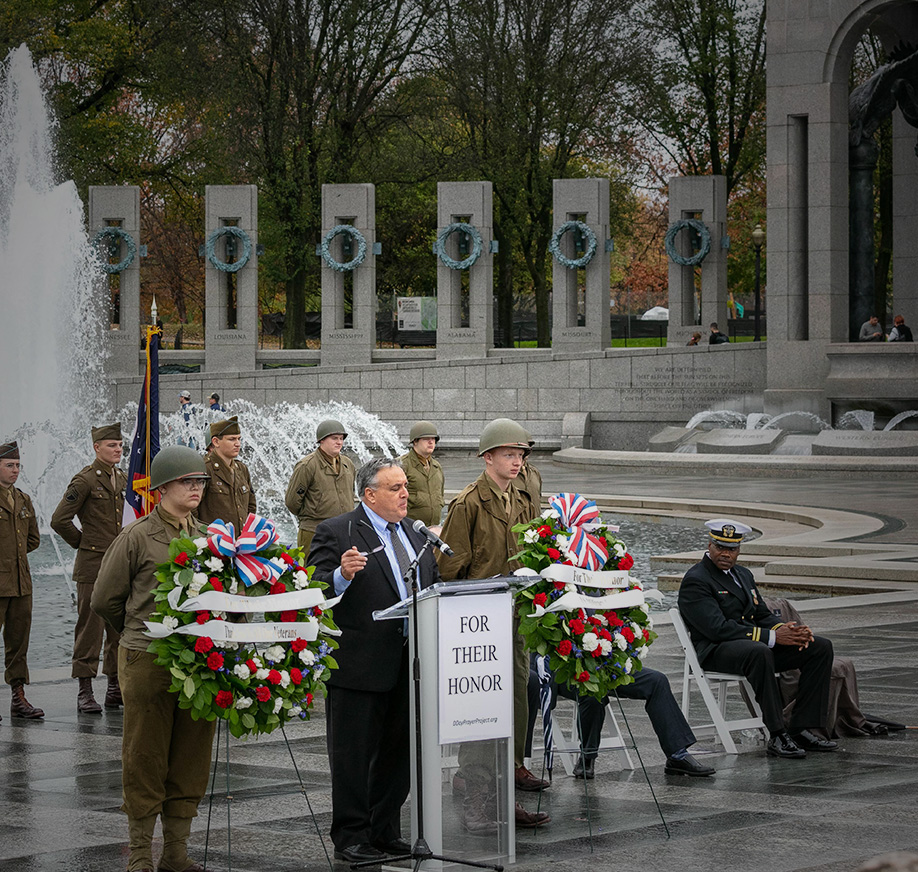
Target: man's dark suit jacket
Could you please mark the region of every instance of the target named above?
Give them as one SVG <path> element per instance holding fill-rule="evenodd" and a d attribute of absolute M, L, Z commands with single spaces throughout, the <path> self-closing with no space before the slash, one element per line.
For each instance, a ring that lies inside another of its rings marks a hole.
<path fill-rule="evenodd" d="M 385 552 L 369 553 L 366 567 L 356 574 L 341 600 L 333 609 L 335 622 L 342 632 L 335 658 L 340 668 L 331 671 L 329 685 L 360 691 L 386 692 L 394 687 L 398 676 L 404 647 L 403 622 L 399 620 L 374 621 L 372 615 L 375 610 L 384 609 L 399 601 L 398 586 Z M 312 541 L 308 564 L 316 566 L 314 577 L 329 584 L 329 596 L 333 595 L 333 573 L 340 565 L 341 555 L 353 545 L 362 551 L 371 552 L 382 543 L 361 504 L 352 511 L 319 523 Z M 438 582 L 440 578 L 432 549 L 428 549 L 420 561 L 420 580 L 422 588 Z M 401 525 L 417 554 L 423 546 L 424 537 L 412 530 L 408 519 L 403 519 Z"/>
<path fill-rule="evenodd" d="M 739 578 L 741 587 L 726 573 L 717 568 L 706 553 L 701 562 L 692 566 L 684 576 L 678 595 L 678 608 L 689 630 L 701 664 L 718 643 L 737 640 L 745 640 L 768 643 L 768 630 L 776 629 L 783 624 L 770 610 L 758 593 L 752 573 L 744 567 L 735 565 L 732 571 Z"/>

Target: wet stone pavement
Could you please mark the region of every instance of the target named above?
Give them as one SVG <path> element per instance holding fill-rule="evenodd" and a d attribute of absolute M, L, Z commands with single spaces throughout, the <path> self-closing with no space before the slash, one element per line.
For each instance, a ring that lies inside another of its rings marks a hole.
<path fill-rule="evenodd" d="M 918 850 L 918 732 L 909 730 L 878 738 L 845 739 L 835 754 L 811 754 L 801 762 L 767 759 L 758 733 L 743 737 L 739 755 L 705 754 L 718 773 L 710 780 L 665 776 L 663 757 L 640 703 L 624 701 L 624 710 L 654 793 L 641 770 L 622 770 L 613 754 L 599 756 L 596 779 L 585 784 L 567 776 L 557 764 L 552 787 L 540 797 L 553 822 L 542 830 L 517 832 L 517 868 L 524 872 L 597 869 L 711 870 L 844 872 L 870 857 L 890 850 Z M 91 716 L 75 712 L 76 682 L 68 677 L 72 616 L 61 576 L 37 578 L 29 699 L 46 710 L 44 722 L 10 720 L 7 688 L 0 690 L 0 864 L 1 872 L 64 872 L 126 869 L 128 833 L 120 805 L 120 711 Z M 348 868 L 327 859 L 330 795 L 322 705 L 311 720 L 257 741 L 230 741 L 229 804 L 226 799 L 226 745 L 221 739 L 213 804 L 205 797 L 192 833 L 192 856 L 201 861 L 208 842 L 208 869 L 254 872 Z M 888 603 L 879 596 L 862 598 L 859 606 L 809 608 L 805 620 L 856 663 L 863 711 L 918 726 L 918 604 Z M 755 482 L 741 491 L 744 501 L 785 502 L 844 507 L 849 495 L 859 508 L 895 520 L 877 535 L 879 541 L 916 542 L 916 492 L 910 484 L 893 500 L 869 496 L 869 482 L 809 483 L 802 496 L 793 482 Z M 561 485 L 584 491 L 703 497 L 705 483 L 598 475 L 544 463 L 546 489 Z M 647 664 L 667 673 L 678 697 L 682 661 L 672 628 L 663 624 Z M 456 464 L 447 486 L 458 487 L 474 477 L 478 463 L 470 458 Z M 536 794 L 518 793 L 517 799 L 532 810 L 540 800 Z M 449 786 L 444 785 L 444 809 L 454 808 Z M 56 606 L 42 594 L 58 590 Z M 695 752 L 712 748 L 701 741 Z M 654 795 L 670 832 L 661 821 Z"/>

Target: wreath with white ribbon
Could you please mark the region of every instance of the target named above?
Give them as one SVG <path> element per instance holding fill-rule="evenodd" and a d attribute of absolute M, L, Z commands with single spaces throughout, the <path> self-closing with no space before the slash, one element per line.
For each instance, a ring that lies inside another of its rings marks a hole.
<path fill-rule="evenodd" d="M 232 524 L 214 521 L 202 537 L 173 539 L 169 547 L 170 560 L 157 568 L 156 611 L 145 624 L 152 641 L 148 650 L 157 655 L 156 663 L 171 671 L 171 690 L 179 695 L 179 708 L 190 709 L 193 719 L 225 719 L 233 736 L 269 733 L 293 719 L 308 719 L 316 694 L 324 694 L 329 671 L 338 667 L 331 653 L 338 646 L 333 636 L 340 635 L 328 610 L 337 600 L 327 600 L 323 585 L 312 580 L 312 569 L 301 565 L 302 551 L 280 547 L 273 524 L 250 513 L 237 539 Z M 230 614 L 245 616 L 250 620 L 235 622 L 227 619 Z M 257 614 L 264 614 L 264 621 L 250 621 Z"/>
<path fill-rule="evenodd" d="M 582 221 L 571 220 L 563 223 L 554 233 L 549 244 L 549 250 L 553 256 L 562 266 L 572 269 L 582 268 L 588 265 L 595 255 L 597 248 L 597 239 L 591 228 Z M 581 232 L 586 242 L 586 248 L 584 253 L 580 258 L 572 259 L 565 256 L 560 249 L 560 241 L 566 233 L 576 229 Z"/>
<path fill-rule="evenodd" d="M 483 244 L 481 233 L 472 225 L 465 222 L 454 222 L 443 228 L 438 234 L 435 246 L 436 254 L 444 265 L 453 270 L 465 270 L 471 268 L 479 258 L 482 252 Z M 460 261 L 453 258 L 446 252 L 446 243 L 450 236 L 457 232 L 464 232 L 471 240 L 471 250 L 468 256 Z"/>
<path fill-rule="evenodd" d="M 205 243 L 205 254 L 209 262 L 219 271 L 230 273 L 237 272 L 247 264 L 251 256 L 252 248 L 251 238 L 244 230 L 235 226 L 225 226 L 216 229 L 209 235 Z M 219 259 L 216 255 L 216 244 L 219 239 L 229 236 L 241 240 L 242 250 L 240 257 L 232 263 L 228 263 Z"/>
<path fill-rule="evenodd" d="M 698 219 L 683 219 L 672 224 L 665 235 L 665 247 L 667 254 L 674 263 L 685 266 L 694 266 L 700 264 L 710 252 L 711 246 L 711 235 L 706 225 Z M 700 235 L 700 249 L 693 255 L 688 258 L 678 253 L 675 243 L 676 237 L 682 229 L 693 229 Z"/>
<path fill-rule="evenodd" d="M 101 229 L 93 236 L 92 244 L 98 254 L 102 270 L 108 274 L 114 274 L 122 272 L 132 263 L 136 255 L 137 247 L 132 235 L 120 227 L 110 226 Z M 126 253 L 123 259 L 115 264 L 109 263 L 106 256 L 100 250 L 98 244 L 104 240 L 120 240 L 124 242 L 126 249 Z"/>
<path fill-rule="evenodd" d="M 334 226 L 324 237 L 320 247 L 321 257 L 330 268 L 338 272 L 347 272 L 355 269 L 364 262 L 367 252 L 367 242 L 362 233 L 355 226 L 344 224 Z M 330 248 L 332 241 L 340 234 L 345 234 L 351 237 L 357 244 L 357 251 L 353 258 L 349 261 L 342 263 L 338 261 L 332 256 Z"/>

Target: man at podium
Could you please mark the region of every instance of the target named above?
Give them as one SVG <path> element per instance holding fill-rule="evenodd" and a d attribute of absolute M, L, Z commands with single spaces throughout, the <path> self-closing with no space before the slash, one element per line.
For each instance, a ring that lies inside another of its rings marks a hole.
<path fill-rule="evenodd" d="M 335 858 L 351 862 L 380 860 L 387 854 L 407 854 L 412 847 L 400 837 L 400 811 L 410 789 L 409 746 L 409 666 L 406 621 L 373 621 L 373 612 L 393 605 L 410 594 L 402 576 L 423 547 L 425 539 L 405 522 L 408 501 L 407 478 L 398 460 L 385 458 L 368 461 L 357 473 L 356 486 L 361 503 L 356 509 L 318 524 L 307 563 L 316 566 L 314 577 L 328 584 L 341 599 L 334 609 L 335 620 L 342 633 L 335 656 L 339 666 L 328 679 L 327 741 L 332 783 L 332 817 L 331 832 Z M 420 587 L 426 587 L 441 580 L 435 559 L 428 550 L 419 563 Z"/>

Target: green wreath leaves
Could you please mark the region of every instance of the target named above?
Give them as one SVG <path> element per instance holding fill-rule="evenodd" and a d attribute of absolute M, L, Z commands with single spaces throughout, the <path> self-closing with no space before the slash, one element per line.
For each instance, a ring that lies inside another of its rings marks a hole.
<path fill-rule="evenodd" d="M 222 272 L 233 273 L 238 271 L 246 265 L 251 257 L 252 247 L 251 239 L 245 231 L 235 226 L 225 226 L 216 229 L 209 235 L 205 243 L 205 255 L 210 263 L 218 270 Z M 219 239 L 229 236 L 241 240 L 242 246 L 242 253 L 236 261 L 229 263 L 220 260 L 216 255 L 216 244 Z"/>
<path fill-rule="evenodd" d="M 465 222 L 454 222 L 443 228 L 438 234 L 435 246 L 436 254 L 444 265 L 453 270 L 463 270 L 471 268 L 480 257 L 483 245 L 481 234 L 473 225 Z M 455 232 L 462 232 L 468 235 L 472 243 L 470 254 L 461 261 L 456 260 L 446 253 L 446 243 L 449 237 Z"/>
<path fill-rule="evenodd" d="M 355 226 L 342 224 L 334 227 L 324 236 L 320 248 L 321 257 L 330 268 L 338 272 L 347 272 L 355 269 L 364 262 L 367 251 L 367 242 L 362 233 Z M 357 252 L 351 260 L 344 263 L 338 261 L 331 255 L 330 246 L 335 237 L 344 233 L 357 242 Z"/>
<path fill-rule="evenodd" d="M 582 268 L 588 265 L 595 255 L 597 248 L 597 239 L 591 228 L 582 221 L 571 220 L 563 223 L 554 233 L 549 244 L 549 250 L 553 256 L 562 266 L 572 269 Z M 572 259 L 565 256 L 560 249 L 560 241 L 565 234 L 576 229 L 580 231 L 587 243 L 585 252 L 580 258 Z"/>
<path fill-rule="evenodd" d="M 711 246 L 711 235 L 706 225 L 702 221 L 695 219 L 683 219 L 672 224 L 665 235 L 665 249 L 667 254 L 674 263 L 685 266 L 694 266 L 700 264 L 710 252 Z M 700 235 L 700 249 L 693 255 L 688 258 L 678 253 L 675 244 L 676 237 L 682 229 L 693 229 Z"/>
<path fill-rule="evenodd" d="M 103 271 L 108 274 L 115 274 L 124 271 L 133 261 L 137 252 L 137 247 L 132 235 L 120 227 L 110 226 L 101 229 L 94 234 L 91 243 L 99 256 L 100 264 Z M 123 259 L 115 264 L 109 263 L 106 256 L 99 250 L 99 243 L 104 240 L 119 240 L 124 242 L 126 249 L 126 253 Z"/>

